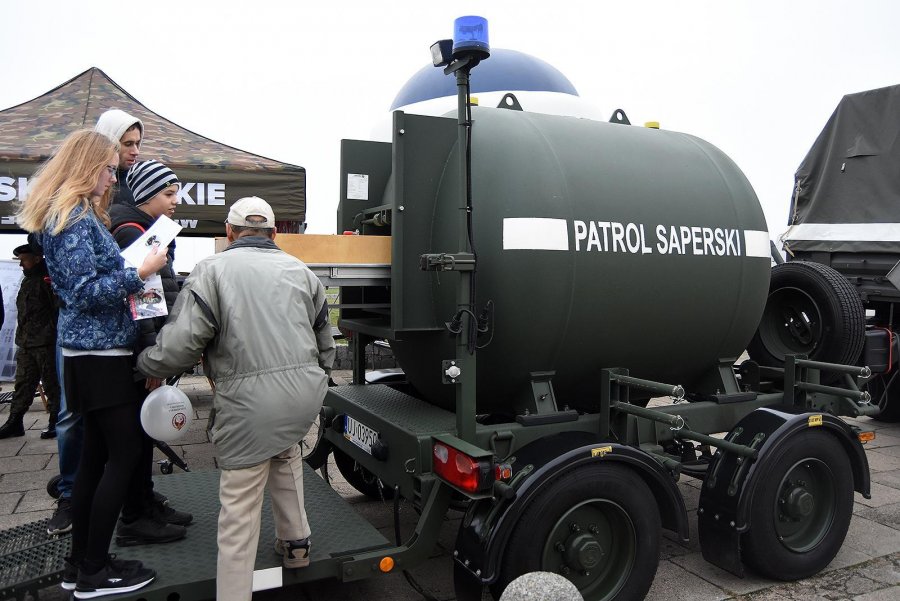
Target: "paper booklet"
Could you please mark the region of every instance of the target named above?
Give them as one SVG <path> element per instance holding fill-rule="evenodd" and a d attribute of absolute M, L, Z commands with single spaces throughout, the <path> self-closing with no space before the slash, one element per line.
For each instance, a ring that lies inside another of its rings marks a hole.
<path fill-rule="evenodd" d="M 120 252 L 127 266 L 136 268 L 140 266 L 154 244 L 159 244 L 158 252 L 165 253 L 169 244 L 181 230 L 181 226 L 169 218 L 163 215 L 133 243 Z M 158 274 L 154 274 L 145 280 L 142 290 L 129 296 L 127 300 L 133 319 L 137 320 L 164 316 L 168 314 L 161 278 Z"/>
<path fill-rule="evenodd" d="M 168 314 L 161 277 L 157 274 L 153 274 L 144 281 L 144 285 L 141 291 L 137 293 L 129 295 L 127 300 L 133 319 L 138 320 L 156 317 L 162 317 Z"/>

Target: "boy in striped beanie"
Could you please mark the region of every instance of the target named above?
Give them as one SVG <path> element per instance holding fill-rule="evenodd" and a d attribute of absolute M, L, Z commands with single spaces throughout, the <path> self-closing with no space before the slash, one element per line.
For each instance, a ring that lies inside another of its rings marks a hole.
<path fill-rule="evenodd" d="M 180 186 L 180 182 L 174 172 L 165 165 L 155 160 L 147 160 L 133 165 L 128 171 L 126 177 L 126 182 L 134 197 L 134 205 L 139 206 L 154 199 L 155 196 L 172 185 Z M 174 205 L 169 216 L 174 213 Z"/>
<path fill-rule="evenodd" d="M 132 482 L 133 489 L 126 500 L 116 532 L 116 543 L 121 546 L 170 542 L 186 536 L 186 527 L 192 520 L 191 514 L 176 510 L 154 495 L 152 477 L 153 443 L 146 435 L 142 443 L 142 456 L 137 473 Z M 112 233 L 120 248 L 126 248 L 137 239 L 163 215 L 172 217 L 177 206 L 180 183 L 174 172 L 165 165 L 154 159 L 134 164 L 127 172 L 126 181 L 134 196 L 135 205 L 112 205 L 109 211 Z M 171 258 L 158 273 L 161 278 L 167 308 L 171 312 L 178 290 Z M 140 319 L 140 349 L 153 343 L 166 318 Z M 152 390 L 164 383 L 160 380 L 140 378 L 135 384 L 142 399 Z"/>

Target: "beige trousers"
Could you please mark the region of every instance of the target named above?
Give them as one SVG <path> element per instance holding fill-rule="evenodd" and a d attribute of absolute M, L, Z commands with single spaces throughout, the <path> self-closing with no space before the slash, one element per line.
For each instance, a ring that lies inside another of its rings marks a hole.
<path fill-rule="evenodd" d="M 277 539 L 297 540 L 309 537 L 310 531 L 304 506 L 303 487 L 303 466 L 300 448 L 296 444 L 266 462 L 247 468 L 221 471 L 219 492 L 221 507 L 218 523 L 217 601 L 250 601 L 252 594 L 253 573 L 259 538 L 263 490 L 268 482 Z M 267 541 L 266 545 L 272 545 L 275 541 Z"/>

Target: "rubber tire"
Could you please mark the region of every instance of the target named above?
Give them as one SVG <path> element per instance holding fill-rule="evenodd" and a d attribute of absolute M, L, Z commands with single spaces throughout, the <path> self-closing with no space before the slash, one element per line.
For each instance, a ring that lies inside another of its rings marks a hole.
<path fill-rule="evenodd" d="M 336 464 L 340 473 L 353 488 L 370 498 L 376 500 L 388 500 L 393 499 L 394 493 L 393 489 L 380 485 L 378 481 L 373 474 L 360 465 L 358 465 L 354 459 L 339 449 L 335 448 L 333 452 Z"/>
<path fill-rule="evenodd" d="M 812 360 L 850 365 L 854 365 L 862 352 L 865 333 L 865 311 L 858 293 L 845 277 L 835 270 L 823 264 L 804 261 L 791 261 L 773 266 L 770 280 L 769 299 L 758 328 L 747 349 L 751 358 L 760 365 L 783 368 L 785 354 L 806 354 Z M 773 343 L 772 339 L 780 331 L 778 309 L 772 305 L 773 294 L 790 292 L 792 288 L 807 294 L 820 310 L 824 329 L 820 339 L 814 340 L 811 346 L 797 342 L 793 345 Z"/>
<path fill-rule="evenodd" d="M 772 458 L 774 467 L 760 484 L 752 501 L 750 529 L 742 538 L 742 558 L 746 564 L 760 574 L 772 579 L 792 581 L 808 577 L 818 573 L 832 561 L 842 546 L 851 521 L 854 499 L 853 476 L 850 461 L 839 440 L 833 435 L 820 430 L 807 429 L 789 437 L 775 452 L 779 454 Z M 776 506 L 781 482 L 791 468 L 806 459 L 814 459 L 822 462 L 830 469 L 834 486 L 833 492 L 834 510 L 830 527 L 821 540 L 809 551 L 799 552 L 790 549 L 779 540 L 776 530 Z"/>
<path fill-rule="evenodd" d="M 635 530 L 635 556 L 627 581 L 608 599 L 643 599 L 655 578 L 659 560 L 659 539 L 661 528 L 661 518 L 653 494 L 645 482 L 630 468 L 610 462 L 596 462 L 564 473 L 544 486 L 529 503 L 517 522 L 505 547 L 498 580 L 490 588 L 495 599 L 499 599 L 507 585 L 520 575 L 536 571 L 555 571 L 558 566 L 544 566 L 541 558 L 542 548 L 560 517 L 581 503 L 591 499 L 602 499 L 617 503 L 631 519 Z M 602 601 L 598 596 L 585 596 L 584 601 Z"/>
<path fill-rule="evenodd" d="M 57 474 L 50 478 L 47 483 L 46 488 L 47 493 L 54 499 L 58 499 L 60 496 L 60 492 L 58 486 L 61 479 L 61 475 Z"/>
<path fill-rule="evenodd" d="M 876 376 L 868 383 L 867 388 L 872 398 L 872 403 L 881 406 L 883 410 L 878 414 L 871 417 L 876 420 L 888 423 L 895 423 L 900 421 L 900 372 L 895 371 L 889 374 Z M 884 390 L 887 385 L 887 391 Z"/>

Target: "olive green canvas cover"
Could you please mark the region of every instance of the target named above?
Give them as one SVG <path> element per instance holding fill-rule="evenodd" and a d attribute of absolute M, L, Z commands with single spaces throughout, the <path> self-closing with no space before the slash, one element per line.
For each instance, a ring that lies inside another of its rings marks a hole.
<path fill-rule="evenodd" d="M 305 219 L 305 168 L 239 150 L 192 132 L 151 111 L 97 68 L 91 68 L 39 97 L 0 112 L 0 231 L 20 232 L 15 222 L 16 201 L 23 197 L 32 174 L 55 150 L 70 132 L 83 128 L 92 128 L 101 114 L 108 109 L 120 109 L 142 120 L 146 130 L 139 160 L 157 159 L 174 170 L 183 184 L 175 217 L 184 227 L 182 235 L 222 235 L 228 207 L 241 197 L 255 195 L 265 198 L 273 207 L 280 231 L 297 232 Z"/>
<path fill-rule="evenodd" d="M 798 169 L 796 175 L 787 231 L 782 238 L 789 251 L 836 252 L 900 252 L 900 128 L 900 84 L 844 96 Z"/>

